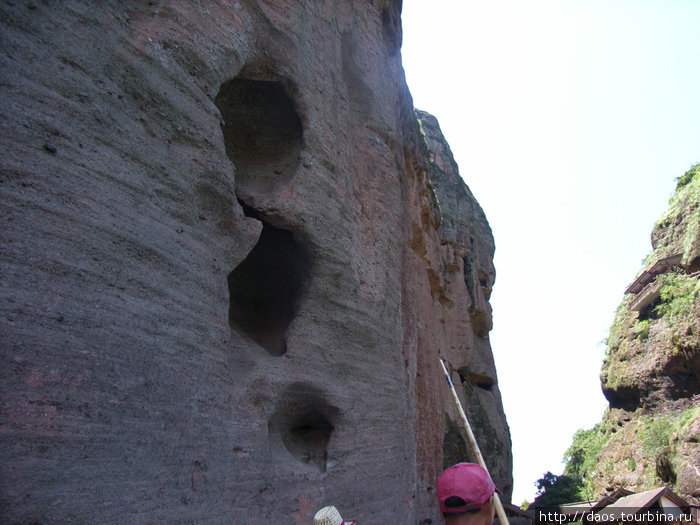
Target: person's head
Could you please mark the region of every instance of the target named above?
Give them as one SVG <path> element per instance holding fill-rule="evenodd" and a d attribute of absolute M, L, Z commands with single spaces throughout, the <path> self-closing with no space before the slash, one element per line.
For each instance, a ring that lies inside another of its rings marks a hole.
<path fill-rule="evenodd" d="M 437 492 L 440 509 L 448 524 L 453 523 L 467 523 L 475 525 L 492 525 L 495 509 L 493 502 L 494 492 L 498 491 L 486 470 L 477 464 L 469 463 L 459 463 L 445 470 L 440 477 L 437 484 Z"/>

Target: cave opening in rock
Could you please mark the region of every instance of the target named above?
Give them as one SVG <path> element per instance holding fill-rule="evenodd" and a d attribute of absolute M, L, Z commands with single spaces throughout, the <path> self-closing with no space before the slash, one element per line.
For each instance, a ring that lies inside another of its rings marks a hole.
<path fill-rule="evenodd" d="M 488 301 L 490 299 L 492 291 L 490 284 L 490 280 L 487 274 L 481 270 L 477 270 L 477 277 L 485 299 Z"/>
<path fill-rule="evenodd" d="M 638 321 L 646 321 L 644 320 L 652 321 L 660 318 L 661 316 L 657 310 L 658 307 L 661 303 L 660 295 L 656 297 L 638 313 Z"/>
<path fill-rule="evenodd" d="M 279 190 L 282 185 L 293 177 L 298 164 L 303 141 L 303 131 L 301 119 L 283 84 L 276 81 L 235 78 L 223 83 L 214 101 L 222 116 L 222 128 L 227 154 L 236 167 L 236 184 L 241 193 L 259 194 Z"/>
<path fill-rule="evenodd" d="M 320 391 L 312 386 L 300 384 L 292 384 L 282 396 L 277 410 L 269 423 L 269 429 L 271 436 L 275 436 L 283 446 L 278 449 L 284 453 L 278 457 L 283 460 L 290 456 L 299 462 L 313 467 L 325 473 L 328 456 L 328 445 L 334 430 L 333 421 L 337 414 L 337 409 L 329 405 Z"/>
<path fill-rule="evenodd" d="M 239 264 L 228 276 L 228 282 L 230 302 L 229 309 L 229 322 L 231 327 L 242 332 L 273 355 L 281 357 L 287 350 L 286 340 L 288 327 L 296 315 L 300 299 L 304 292 L 309 278 L 310 256 L 305 247 L 295 239 L 293 232 L 272 226 L 259 214 L 243 204 L 246 215 L 255 217 L 262 222 L 263 228 L 259 240 L 246 259 Z"/>
<path fill-rule="evenodd" d="M 468 377 L 469 382 L 475 386 L 482 389 L 490 392 L 495 384 L 495 380 L 485 375 L 481 374 L 474 373 L 470 373 Z"/>
<path fill-rule="evenodd" d="M 291 455 L 300 461 L 314 466 L 321 471 L 325 471 L 327 458 L 327 446 L 333 427 L 322 414 L 310 409 L 307 413 L 297 415 L 295 420 L 286 428 L 281 437 L 284 445 Z"/>
<path fill-rule="evenodd" d="M 462 367 L 458 369 L 460 380 L 463 386 L 469 385 L 477 387 L 487 391 L 491 391 L 496 382 L 494 379 L 486 375 L 472 372 L 466 367 Z M 471 392 L 471 386 L 467 391 Z"/>
<path fill-rule="evenodd" d="M 621 409 L 632 412 L 639 408 L 641 401 L 641 393 L 636 386 L 618 386 L 617 388 L 611 389 L 603 388 L 603 392 L 612 409 Z"/>

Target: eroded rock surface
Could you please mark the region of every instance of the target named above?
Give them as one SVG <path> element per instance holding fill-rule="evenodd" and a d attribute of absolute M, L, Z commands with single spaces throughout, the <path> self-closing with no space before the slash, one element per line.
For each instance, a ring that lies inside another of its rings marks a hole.
<path fill-rule="evenodd" d="M 2 252 L 0 447 L 0 515 L 8 522 L 144 523 L 148 522 L 309 523 L 317 508 L 330 504 L 364 524 L 438 522 L 434 483 L 445 461 L 457 460 L 464 443 L 437 359 L 439 353 L 449 361 L 497 484 L 510 489 L 510 445 L 488 340 L 493 242 L 483 214 L 459 177 L 433 120 L 422 114 L 422 137 L 400 63 L 400 1 L 67 2 L 4 2 L 0 8 L 3 37 L 0 44 Z"/>

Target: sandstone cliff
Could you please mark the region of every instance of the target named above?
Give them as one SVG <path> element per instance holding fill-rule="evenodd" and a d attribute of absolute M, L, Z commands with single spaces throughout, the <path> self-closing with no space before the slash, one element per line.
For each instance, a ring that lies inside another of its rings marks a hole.
<path fill-rule="evenodd" d="M 496 482 L 507 492 L 511 485 L 510 444 L 489 343 L 493 240 L 482 212 L 462 181 L 434 120 L 421 113 L 422 133 L 402 74 L 400 55 L 400 1 L 297 2 L 293 1 L 217 1 L 4 2 L 0 8 L 3 39 L 0 43 L 2 252 L 0 319 L 2 350 L 0 414 L 0 512 L 3 522 L 80 523 L 309 523 L 314 511 L 329 503 L 364 524 L 438 522 L 434 484 L 444 462 L 463 459 L 464 443 L 437 359 L 439 353 L 450 363 Z"/>
<path fill-rule="evenodd" d="M 636 491 L 670 484 L 678 494 L 695 503 L 700 502 L 700 401 L 693 401 L 693 395 L 700 393 L 700 283 L 697 272 L 700 268 L 700 166 L 696 166 L 679 179 L 677 190 L 670 202 L 668 210 L 651 232 L 653 249 L 640 273 L 628 288 L 607 340 L 607 353 L 601 372 L 602 389 L 611 406 L 596 429 L 580 434 L 573 447 L 574 463 L 567 473 L 584 477 L 592 494 L 597 495 L 621 487 Z"/>

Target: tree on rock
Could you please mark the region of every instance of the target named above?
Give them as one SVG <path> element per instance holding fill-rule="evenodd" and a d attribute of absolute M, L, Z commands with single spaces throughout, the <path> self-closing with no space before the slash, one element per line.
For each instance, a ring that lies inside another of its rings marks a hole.
<path fill-rule="evenodd" d="M 538 491 L 535 499 L 530 507 L 550 507 L 557 506 L 562 504 L 574 502 L 580 500 L 580 493 L 583 488 L 583 484 L 581 480 L 567 475 L 556 475 L 548 471 L 536 483 Z"/>

